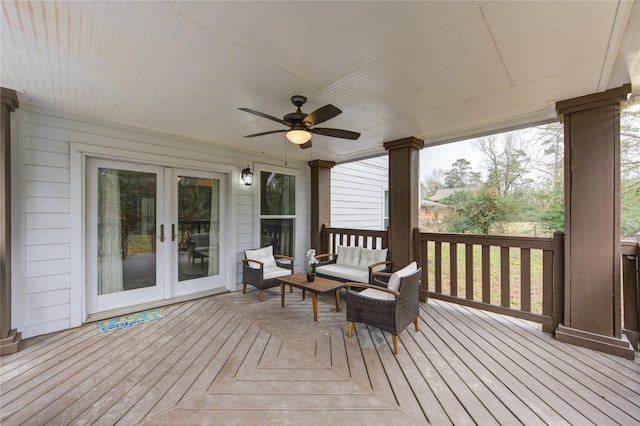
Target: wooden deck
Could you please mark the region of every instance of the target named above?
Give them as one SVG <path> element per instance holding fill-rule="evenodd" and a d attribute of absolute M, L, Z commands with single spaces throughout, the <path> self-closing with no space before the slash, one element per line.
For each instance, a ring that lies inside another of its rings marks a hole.
<path fill-rule="evenodd" d="M 96 324 L 25 341 L 20 352 L 1 358 L 1 425 L 124 424 L 218 424 L 223 425 L 294 424 L 315 425 L 430 424 L 573 424 L 640 424 L 640 361 L 630 361 L 561 343 L 541 332 L 536 324 L 434 300 L 422 305 L 420 333 L 410 327 L 400 335 L 399 355 L 392 355 L 390 335 L 357 323 L 353 338 L 347 338 L 344 310 L 336 314 L 333 294 L 319 297 L 319 321 L 314 323 L 310 297 L 302 302 L 300 289 L 288 294 L 286 308 L 280 308 L 279 288 L 265 290 L 265 301 L 259 304 L 256 292 L 223 294 L 162 308 L 166 318 L 99 335 Z"/>

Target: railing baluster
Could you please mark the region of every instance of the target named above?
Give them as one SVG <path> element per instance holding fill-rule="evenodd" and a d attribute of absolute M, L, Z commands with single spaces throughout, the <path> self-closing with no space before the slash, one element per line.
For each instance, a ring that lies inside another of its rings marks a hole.
<path fill-rule="evenodd" d="M 481 260 L 482 270 L 482 301 L 485 303 L 491 303 L 490 296 L 490 245 L 482 245 L 482 256 Z"/>
<path fill-rule="evenodd" d="M 457 243 L 450 243 L 450 265 L 449 263 L 450 271 L 450 295 L 457 296 L 457 286 L 458 282 L 457 271 Z"/>
<path fill-rule="evenodd" d="M 510 306 L 510 264 L 509 247 L 502 246 L 500 250 L 500 265 L 501 287 L 501 306 L 509 308 Z"/>
<path fill-rule="evenodd" d="M 527 312 L 531 312 L 531 250 L 528 248 L 522 248 L 520 251 L 520 260 L 521 264 L 520 273 L 521 290 L 520 307 L 521 310 Z"/>
<path fill-rule="evenodd" d="M 424 259 L 423 268 L 423 275 L 425 276 L 426 282 L 427 283 L 422 286 L 426 286 L 427 290 L 430 286 L 430 280 L 431 278 L 429 272 L 429 241 L 425 240 L 423 244 L 422 251 L 423 261 Z"/>
<path fill-rule="evenodd" d="M 465 288 L 466 292 L 465 297 L 469 300 L 474 300 L 474 272 L 473 268 L 474 258 L 474 248 L 473 244 L 465 244 L 465 262 L 466 266 L 465 281 Z"/>
<path fill-rule="evenodd" d="M 553 310 L 552 300 L 553 294 L 553 252 L 550 250 L 543 250 L 543 283 L 542 288 L 543 292 L 542 297 L 542 311 L 543 315 L 551 317 Z"/>
<path fill-rule="evenodd" d="M 438 294 L 442 292 L 442 268 L 441 263 L 442 265 L 441 252 L 441 242 L 437 241 L 435 244 L 435 290 Z"/>

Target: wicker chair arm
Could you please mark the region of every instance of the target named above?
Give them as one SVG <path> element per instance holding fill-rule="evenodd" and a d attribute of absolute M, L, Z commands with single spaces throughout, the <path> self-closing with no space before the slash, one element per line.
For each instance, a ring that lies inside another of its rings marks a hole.
<path fill-rule="evenodd" d="M 375 271 L 371 273 L 373 277 L 377 277 L 390 278 L 393 274 L 389 272 Z"/>
<path fill-rule="evenodd" d="M 283 255 L 273 255 L 276 260 L 276 262 L 277 266 L 285 268 L 291 270 L 293 273 L 294 267 L 294 258 L 292 257 L 287 256 Z M 280 263 L 280 261 L 284 261 L 286 260 L 290 261 L 287 263 Z"/>
<path fill-rule="evenodd" d="M 315 256 L 316 258 L 316 260 L 320 260 L 324 258 L 330 258 L 331 256 L 335 256 L 335 255 L 331 253 L 328 253 L 324 254 L 319 254 Z"/>
<path fill-rule="evenodd" d="M 283 255 L 274 255 L 274 258 L 278 259 L 282 259 L 291 260 L 289 261 L 294 262 L 294 258 L 289 256 Z"/>
<path fill-rule="evenodd" d="M 383 265 L 385 265 L 384 271 L 385 270 L 387 270 L 392 263 L 391 261 L 381 261 L 383 262 L 378 262 L 367 266 L 371 270 L 373 270 L 373 268 Z M 375 274 L 378 272 L 372 271 L 374 275 Z"/>
<path fill-rule="evenodd" d="M 242 259 L 243 264 L 252 269 L 257 269 L 259 268 L 251 268 L 251 266 L 249 266 L 249 262 L 255 263 L 259 264 L 260 268 L 259 269 L 263 269 L 264 267 L 264 263 L 258 260 L 248 259 L 244 258 L 246 259 Z"/>
<path fill-rule="evenodd" d="M 370 288 L 368 289 L 373 289 L 394 295 L 394 296 L 398 297 L 400 294 L 398 291 L 390 290 L 387 288 L 382 287 L 374 285 L 365 284 L 361 283 L 349 282 L 344 284 L 345 287 L 356 287 L 365 289 Z"/>
<path fill-rule="evenodd" d="M 378 262 L 368 266 L 369 274 L 369 284 L 373 284 L 385 287 L 387 286 L 387 282 L 391 275 L 390 271 L 392 262 L 388 261 L 384 261 L 382 262 Z M 384 265 L 384 268 L 378 271 L 374 271 L 374 268 L 378 267 Z"/>

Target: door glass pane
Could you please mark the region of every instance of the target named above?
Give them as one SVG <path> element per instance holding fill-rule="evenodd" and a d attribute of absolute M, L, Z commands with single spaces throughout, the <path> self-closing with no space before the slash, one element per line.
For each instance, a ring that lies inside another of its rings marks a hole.
<path fill-rule="evenodd" d="M 178 231 L 177 235 L 178 243 L 178 280 L 183 281 L 210 276 L 218 275 L 220 266 L 220 183 L 218 179 L 184 176 L 178 176 Z"/>
<path fill-rule="evenodd" d="M 98 168 L 98 294 L 100 295 L 147 287 L 156 286 L 156 206 L 157 174 L 105 168 Z"/>
<path fill-rule="evenodd" d="M 294 219 L 261 219 L 261 247 L 265 247 L 270 245 L 274 245 L 274 254 L 293 256 L 294 246 Z"/>

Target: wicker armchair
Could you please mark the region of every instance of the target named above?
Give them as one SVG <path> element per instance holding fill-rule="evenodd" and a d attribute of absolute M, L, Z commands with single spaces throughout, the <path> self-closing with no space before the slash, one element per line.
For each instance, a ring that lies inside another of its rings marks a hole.
<path fill-rule="evenodd" d="M 259 296 L 259 300 L 263 302 L 263 290 L 272 287 L 278 286 L 280 282 L 278 278 L 292 274 L 294 266 L 294 258 L 282 255 L 273 255 L 273 246 L 270 246 L 253 250 L 245 250 L 245 257 L 242 261 L 243 269 L 243 288 L 242 293 L 245 294 L 247 285 L 252 285 L 258 289 Z"/>
<path fill-rule="evenodd" d="M 390 276 L 388 288 L 357 283 L 347 283 L 345 287 L 364 288 L 362 292 L 347 291 L 347 305 L 348 337 L 352 336 L 354 322 L 364 323 L 379 328 L 392 334 L 392 340 L 394 353 L 398 354 L 397 336 L 413 321 L 416 331 L 419 331 L 419 310 L 420 278 L 421 269 L 417 268 L 415 262 Z"/>

